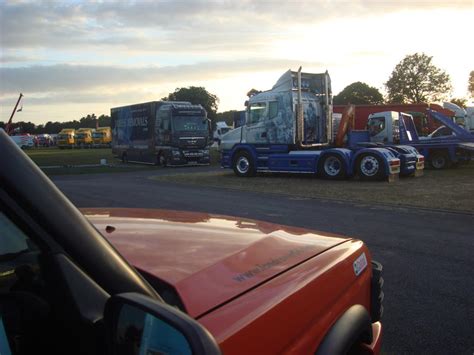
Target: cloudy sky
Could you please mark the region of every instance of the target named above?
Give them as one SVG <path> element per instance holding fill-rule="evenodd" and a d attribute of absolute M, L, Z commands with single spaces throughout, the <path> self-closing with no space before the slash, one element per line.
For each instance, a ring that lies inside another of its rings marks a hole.
<path fill-rule="evenodd" d="M 363 81 L 382 90 L 393 68 L 406 55 L 421 51 L 432 56 L 435 64 L 449 73 L 454 87 L 453 96 L 466 97 L 469 71 L 474 70 L 473 24 L 474 14 L 474 0 L 400 0 L 378 1 L 372 0 L 254 1 L 50 1 L 0 0 L 0 39 L 1 43 L 0 92 L 0 121 L 8 120 L 19 93 L 24 93 L 23 108 L 14 119 L 38 123 L 78 119 L 90 113 L 110 114 L 110 107 L 159 99 L 178 87 L 202 86 L 220 98 L 219 111 L 242 108 L 249 88 L 268 90 L 284 71 L 302 66 L 305 72 L 330 72 L 335 94 L 354 81 Z"/>

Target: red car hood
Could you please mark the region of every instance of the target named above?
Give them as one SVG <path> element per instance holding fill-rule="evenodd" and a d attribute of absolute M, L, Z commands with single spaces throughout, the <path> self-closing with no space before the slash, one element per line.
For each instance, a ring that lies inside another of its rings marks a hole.
<path fill-rule="evenodd" d="M 83 213 L 132 265 L 175 286 L 190 316 L 197 317 L 289 269 L 324 251 L 348 240 L 338 236 L 258 221 L 200 213 L 163 210 L 126 209 L 82 209 Z M 116 228 L 113 232 L 106 232 L 107 225 Z"/>

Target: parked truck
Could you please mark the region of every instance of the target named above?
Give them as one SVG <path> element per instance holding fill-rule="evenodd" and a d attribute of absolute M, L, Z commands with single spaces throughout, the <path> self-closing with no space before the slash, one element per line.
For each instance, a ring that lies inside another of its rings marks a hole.
<path fill-rule="evenodd" d="M 301 69 L 297 72 L 289 70 L 278 80 L 271 90 L 262 92 L 250 97 L 247 103 L 246 123 L 223 136 L 221 143 L 221 165 L 225 168 L 232 168 L 237 176 L 251 176 L 258 172 L 280 172 L 315 173 L 326 179 L 337 179 L 357 175 L 366 180 L 380 180 L 386 178 L 398 177 L 403 162 L 402 170 L 406 174 L 415 174 L 417 157 L 413 148 L 409 152 L 401 153 L 396 150 L 383 147 L 360 147 L 356 146 L 336 147 L 332 141 L 332 98 L 330 77 L 328 73 L 317 74 L 301 73 Z"/>
<path fill-rule="evenodd" d="M 20 134 L 16 135 L 11 135 L 10 138 L 22 149 L 26 149 L 33 148 L 35 144 L 34 143 L 34 137 L 29 134 Z"/>
<path fill-rule="evenodd" d="M 431 116 L 427 110 L 430 108 L 449 117 L 454 117 L 455 113 L 451 110 L 436 104 L 421 103 L 419 104 L 394 104 L 372 105 L 355 105 L 355 113 L 354 130 L 362 130 L 366 128 L 369 115 L 374 113 L 392 111 L 410 113 L 414 120 L 415 126 L 419 135 L 428 135 L 441 125 L 434 119 Z M 333 112 L 342 114 L 346 107 L 346 105 L 334 105 Z"/>
<path fill-rule="evenodd" d="M 68 129 L 63 129 L 58 133 L 57 140 L 57 145 L 60 149 L 69 148 L 73 148 L 75 144 L 75 129 L 71 129 L 67 128 Z"/>
<path fill-rule="evenodd" d="M 93 141 L 92 135 L 93 133 L 93 129 L 91 128 L 80 128 L 76 130 L 75 135 L 75 143 L 77 147 L 85 148 L 89 148 L 92 147 Z"/>
<path fill-rule="evenodd" d="M 419 137 L 414 126 L 412 116 L 408 114 L 404 113 L 389 111 L 376 113 L 369 115 L 368 121 L 370 140 L 387 144 L 399 143 L 403 144 L 407 144 L 417 149 L 426 159 L 434 169 L 444 169 L 456 164 L 469 163 L 474 155 L 474 136 L 462 127 L 453 122 L 451 118 L 443 115 L 438 112 L 430 110 L 429 114 L 442 126 L 439 128 L 440 134 L 433 133 L 425 137 Z M 392 132 L 394 127 L 400 132 L 396 136 Z M 369 139 L 361 135 L 358 140 L 361 141 Z"/>
<path fill-rule="evenodd" d="M 93 143 L 94 147 L 110 147 L 112 142 L 112 135 L 111 128 L 109 127 L 99 127 L 95 129 L 96 130 L 92 133 Z"/>
<path fill-rule="evenodd" d="M 217 142 L 219 145 L 223 135 L 230 131 L 233 128 L 229 126 L 228 126 L 226 122 L 224 121 L 218 121 L 220 122 L 216 122 L 216 127 L 214 131 L 213 137 L 215 142 Z"/>
<path fill-rule="evenodd" d="M 448 102 L 444 102 L 443 107 L 454 112 L 454 122 L 460 126 L 461 126 L 470 132 L 474 134 L 474 107 L 469 107 L 463 108 L 453 103 Z"/>
<path fill-rule="evenodd" d="M 212 133 L 209 119 L 207 119 L 207 113 L 201 105 L 193 105 L 188 102 L 155 101 L 114 108 L 111 109 L 112 142 L 112 152 L 124 162 L 130 161 L 155 164 L 162 166 L 195 165 L 208 165 L 210 161 L 209 147 L 212 142 Z"/>

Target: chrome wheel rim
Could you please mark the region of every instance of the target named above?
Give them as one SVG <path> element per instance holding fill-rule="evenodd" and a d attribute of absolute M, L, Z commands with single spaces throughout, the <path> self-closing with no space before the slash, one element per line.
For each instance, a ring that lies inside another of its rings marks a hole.
<path fill-rule="evenodd" d="M 250 165 L 249 161 L 246 157 L 242 156 L 238 158 L 236 166 L 237 170 L 240 174 L 246 174 L 249 170 Z"/>
<path fill-rule="evenodd" d="M 441 156 L 439 156 L 432 160 L 432 164 L 434 168 L 440 169 L 444 167 L 445 165 L 445 158 Z"/>
<path fill-rule="evenodd" d="M 366 156 L 362 158 L 360 165 L 361 172 L 366 176 L 373 176 L 377 174 L 380 168 L 378 160 L 373 156 Z"/>
<path fill-rule="evenodd" d="M 341 164 L 338 158 L 334 157 L 328 157 L 324 162 L 324 170 L 327 175 L 332 176 L 336 176 L 340 173 L 341 169 Z"/>

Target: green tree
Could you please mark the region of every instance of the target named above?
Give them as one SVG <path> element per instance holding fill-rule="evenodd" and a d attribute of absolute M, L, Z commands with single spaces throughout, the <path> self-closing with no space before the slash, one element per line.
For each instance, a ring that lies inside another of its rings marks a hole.
<path fill-rule="evenodd" d="M 454 104 L 462 108 L 465 108 L 467 104 L 467 99 L 463 98 L 454 98 L 449 101 Z"/>
<path fill-rule="evenodd" d="M 81 129 L 82 128 L 95 128 L 96 126 L 96 122 L 97 118 L 95 114 L 94 113 L 92 114 L 88 114 L 87 116 L 83 117 L 79 120 Z"/>
<path fill-rule="evenodd" d="M 216 118 L 216 122 L 223 121 L 224 121 L 228 124 L 226 125 L 232 126 L 234 122 L 234 116 L 237 111 L 235 110 L 232 110 L 228 111 L 217 113 Z"/>
<path fill-rule="evenodd" d="M 199 87 L 191 86 L 186 88 L 178 88 L 172 93 L 162 99 L 162 100 L 167 101 L 188 101 L 194 104 L 199 104 L 203 106 L 207 112 L 209 118 L 215 126 L 217 112 L 219 100 L 217 96 L 208 92 L 204 87 Z"/>
<path fill-rule="evenodd" d="M 98 126 L 101 127 L 109 127 L 111 124 L 111 120 L 110 116 L 102 114 L 98 118 Z"/>
<path fill-rule="evenodd" d="M 438 101 L 447 97 L 452 89 L 449 75 L 444 71 L 432 64 L 432 57 L 422 53 L 414 53 L 416 54 L 406 56 L 394 69 L 385 85 L 388 92 L 388 101 L 395 103 L 420 103 Z"/>
<path fill-rule="evenodd" d="M 471 97 L 474 97 L 474 70 L 470 72 L 468 83 L 468 92 L 470 93 Z"/>
<path fill-rule="evenodd" d="M 334 104 L 342 105 L 345 104 L 383 104 L 383 97 L 379 90 L 366 84 L 362 82 L 355 82 L 345 87 L 338 95 L 333 97 Z"/>

